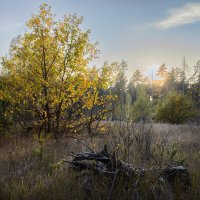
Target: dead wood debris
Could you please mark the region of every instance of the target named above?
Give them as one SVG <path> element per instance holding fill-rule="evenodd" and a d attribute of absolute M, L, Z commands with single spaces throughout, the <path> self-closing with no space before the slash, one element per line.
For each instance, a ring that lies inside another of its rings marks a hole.
<path fill-rule="evenodd" d="M 148 172 L 155 173 L 159 173 L 161 179 L 161 177 L 165 180 L 167 180 L 171 185 L 178 178 L 185 182 L 185 185 L 189 185 L 189 173 L 186 167 L 180 166 L 172 166 L 159 170 L 161 169 L 153 169 L 135 168 L 131 165 L 128 163 L 116 159 L 116 157 L 114 153 L 112 154 L 108 153 L 108 151 L 106 145 L 105 145 L 103 150 L 97 153 L 93 151 L 94 152 L 86 152 L 74 154 L 73 152 L 71 155 L 74 158 L 70 161 L 65 160 L 63 161 L 69 164 L 70 164 L 70 168 L 77 171 L 87 170 L 93 172 L 97 174 L 103 174 L 115 176 L 117 170 L 118 174 L 122 174 L 128 176 L 126 177 L 137 176 L 143 176 Z"/>

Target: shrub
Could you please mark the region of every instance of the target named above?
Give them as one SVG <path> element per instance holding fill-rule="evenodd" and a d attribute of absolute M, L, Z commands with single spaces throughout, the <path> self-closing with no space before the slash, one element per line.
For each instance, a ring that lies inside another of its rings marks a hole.
<path fill-rule="evenodd" d="M 193 104 L 191 99 L 190 99 L 186 96 L 176 92 L 172 92 L 162 101 L 159 104 L 157 108 L 156 115 L 156 119 L 161 122 L 167 122 L 175 124 L 183 123 L 189 120 L 193 115 Z"/>

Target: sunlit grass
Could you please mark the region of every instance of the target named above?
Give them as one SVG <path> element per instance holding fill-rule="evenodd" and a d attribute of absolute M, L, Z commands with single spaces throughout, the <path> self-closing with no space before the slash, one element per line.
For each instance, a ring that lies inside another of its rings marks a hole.
<path fill-rule="evenodd" d="M 168 199 L 172 197 L 175 199 L 198 199 L 200 188 L 200 136 L 198 127 L 186 125 L 148 124 L 144 127 L 140 125 L 133 125 L 132 132 L 128 131 L 126 124 L 116 125 L 111 124 L 112 128 L 107 134 L 91 138 L 86 136 L 82 136 L 85 142 L 91 147 L 96 150 L 102 149 L 103 145 L 107 144 L 110 151 L 115 151 L 118 158 L 127 161 L 135 166 L 148 168 L 157 167 L 163 167 L 168 165 L 179 164 L 179 162 L 187 167 L 190 173 L 192 188 L 185 192 L 176 188 L 174 192 L 166 185 L 160 185 L 159 181 L 150 175 L 149 175 L 139 182 L 135 181 L 133 187 L 127 190 L 123 187 L 125 182 L 118 180 L 116 187 L 115 194 L 111 194 L 113 199 L 127 199 L 139 197 L 145 199 L 156 199 L 156 195 L 160 193 L 162 197 L 157 198 Z M 84 199 L 86 195 L 82 186 L 83 177 L 77 178 L 80 173 L 73 172 L 68 168 L 67 164 L 63 163 L 61 159 L 70 159 L 67 153 L 70 151 L 79 152 L 87 150 L 87 148 L 71 138 L 63 139 L 59 143 L 51 139 L 46 139 L 41 143 L 32 138 L 22 138 L 14 136 L 10 138 L 8 142 L 3 145 L 0 150 L 0 199 Z M 105 177 L 99 178 L 99 177 L 94 178 L 92 191 L 90 195 L 92 199 L 102 199 L 109 198 L 111 181 Z M 130 143 L 127 143 L 126 137 L 129 132 L 132 134 L 128 138 Z M 141 137 L 143 133 L 146 137 Z M 133 142 L 130 141 L 133 137 Z"/>

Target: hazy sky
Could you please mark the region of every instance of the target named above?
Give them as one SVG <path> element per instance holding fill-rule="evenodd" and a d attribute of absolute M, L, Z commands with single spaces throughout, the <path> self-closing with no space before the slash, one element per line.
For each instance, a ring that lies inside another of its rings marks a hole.
<path fill-rule="evenodd" d="M 24 32 L 25 28 L 25 23 L 31 16 L 31 14 L 37 12 L 40 4 L 43 2 L 48 3 L 59 18 L 66 14 L 75 13 L 79 16 L 84 16 L 83 29 L 92 29 L 91 35 L 92 41 L 98 41 L 101 52 L 100 58 L 94 63 L 100 66 L 106 60 L 110 62 L 115 61 L 120 61 L 124 59 L 128 64 L 128 76 L 136 69 L 140 69 L 150 74 L 151 70 L 154 70 L 163 63 L 170 67 L 180 66 L 185 55 L 186 61 L 192 67 L 200 57 L 200 1 L 172 0 L 48 0 L 44 1 L 38 0 L 0 0 L 0 56 L 5 55 L 8 50 L 9 45 L 12 38 Z"/>

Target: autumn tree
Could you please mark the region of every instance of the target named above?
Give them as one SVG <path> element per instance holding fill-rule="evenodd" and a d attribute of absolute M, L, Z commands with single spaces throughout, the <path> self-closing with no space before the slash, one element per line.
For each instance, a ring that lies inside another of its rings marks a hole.
<path fill-rule="evenodd" d="M 103 66 L 99 69 L 95 68 L 95 67 L 90 70 L 88 75 L 89 77 L 89 86 L 87 90 L 83 96 L 82 95 L 83 108 L 81 120 L 82 122 L 78 125 L 85 124 L 86 126 L 89 134 L 98 133 L 99 129 L 102 129 L 99 125 L 101 121 L 106 119 L 107 117 L 107 113 L 113 111 L 112 104 L 112 102 L 116 99 L 111 92 L 111 85 L 114 83 L 115 77 L 113 73 L 113 70 L 117 67 L 115 63 L 108 64 L 106 61 Z"/>
<path fill-rule="evenodd" d="M 11 108 L 10 107 L 10 103 L 6 97 L 7 96 L 2 93 L 2 90 L 5 86 L 5 82 L 3 77 L 1 75 L 0 78 L 0 137 L 4 138 L 6 131 L 10 128 L 12 116 Z"/>
<path fill-rule="evenodd" d="M 73 129 L 75 122 L 80 126 L 83 114 L 83 108 L 90 108 L 91 104 L 91 96 L 94 95 L 94 91 L 98 83 L 98 88 L 108 89 L 108 78 L 101 77 L 101 83 L 94 81 L 94 77 L 90 76 L 92 71 L 87 65 L 97 56 L 98 51 L 95 44 L 91 43 L 89 37 L 90 31 L 82 31 L 80 28 L 83 18 L 79 18 L 75 15 L 64 16 L 63 20 L 57 21 L 50 8 L 47 4 L 42 4 L 38 14 L 32 15 L 31 19 L 27 22 L 27 31 L 21 36 L 19 36 L 12 41 L 10 48 L 9 55 L 2 58 L 3 73 L 7 80 L 6 87 L 3 92 L 8 93 L 8 99 L 14 106 L 14 111 L 18 117 L 18 121 L 21 125 L 38 127 L 39 136 L 43 130 L 46 133 L 54 133 L 54 137 L 57 139 L 61 126 Z M 95 104 L 102 103 L 97 92 L 95 94 Z M 103 67 L 108 70 L 109 66 Z M 100 76 L 97 72 L 95 76 Z"/>

